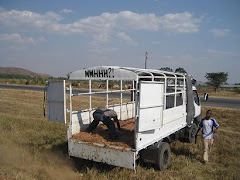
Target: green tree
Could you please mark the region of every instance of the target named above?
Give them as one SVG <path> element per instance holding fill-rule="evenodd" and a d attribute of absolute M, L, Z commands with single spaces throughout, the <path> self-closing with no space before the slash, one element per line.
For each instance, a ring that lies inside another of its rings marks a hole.
<path fill-rule="evenodd" d="M 173 70 L 169 67 L 163 67 L 158 70 L 160 70 L 164 71 L 173 72 Z"/>
<path fill-rule="evenodd" d="M 178 73 L 187 74 L 187 72 L 184 68 L 180 67 L 178 67 L 175 71 L 175 73 Z"/>
<path fill-rule="evenodd" d="M 223 84 L 226 83 L 226 82 L 228 78 L 228 73 L 222 72 L 218 72 L 216 73 L 206 73 L 206 75 L 205 76 L 208 81 L 207 84 L 213 86 L 215 89 L 215 93 L 219 87 Z"/>

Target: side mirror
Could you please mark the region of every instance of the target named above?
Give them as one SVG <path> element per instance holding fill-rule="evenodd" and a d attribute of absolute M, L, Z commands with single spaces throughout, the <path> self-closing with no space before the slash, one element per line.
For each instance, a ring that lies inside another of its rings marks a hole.
<path fill-rule="evenodd" d="M 209 96 L 208 93 L 204 93 L 204 100 L 207 101 Z"/>

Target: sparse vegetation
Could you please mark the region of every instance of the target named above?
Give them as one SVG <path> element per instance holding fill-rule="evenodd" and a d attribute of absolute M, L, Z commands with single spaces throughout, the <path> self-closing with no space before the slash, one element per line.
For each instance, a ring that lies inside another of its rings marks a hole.
<path fill-rule="evenodd" d="M 239 131 L 240 125 L 239 121 L 240 117 L 240 110 L 234 109 L 213 108 L 213 115 L 220 124 L 220 129 L 216 137 L 213 147 L 212 156 L 209 164 L 205 165 L 201 164 L 201 150 L 202 146 L 200 136 L 197 144 L 188 144 L 177 141 L 171 144 L 172 154 L 172 164 L 170 168 L 162 173 L 156 170 L 150 165 L 138 165 L 136 172 L 126 169 L 79 159 L 68 159 L 67 148 L 67 140 L 66 136 L 67 126 L 65 125 L 47 121 L 43 116 L 42 104 L 43 102 L 43 93 L 41 92 L 18 90 L 2 90 L 0 92 L 0 172 L 0 178 L 19 179 L 115 179 L 184 179 L 188 180 L 197 179 L 239 179 L 240 173 L 240 165 L 239 161 L 240 157 L 240 135 Z M 81 107 L 86 106 L 86 96 L 80 102 L 78 98 L 74 105 Z M 99 97 L 94 97 L 94 101 L 96 106 L 102 103 L 104 99 Z M 210 107 L 203 107 L 203 113 Z"/>
<path fill-rule="evenodd" d="M 233 90 L 235 94 L 240 94 L 240 88 L 234 88 Z"/>
<path fill-rule="evenodd" d="M 12 84 L 29 85 L 45 85 L 45 82 L 47 81 L 58 80 L 62 80 L 66 78 L 58 77 L 60 78 L 55 78 L 50 76 L 46 77 L 47 76 L 32 76 L 20 74 L 0 74 L 0 83 L 5 84 Z"/>
<path fill-rule="evenodd" d="M 215 73 L 206 73 L 205 78 L 206 76 L 207 82 L 207 84 L 213 86 L 215 88 L 215 92 L 217 92 L 217 89 L 223 84 L 227 82 L 228 77 L 228 73 L 222 72 L 219 72 Z"/>
<path fill-rule="evenodd" d="M 187 74 L 187 72 L 184 68 L 180 67 L 179 67 L 175 69 L 175 73 L 180 73 Z"/>
<path fill-rule="evenodd" d="M 164 71 L 173 72 L 172 68 L 168 67 L 163 67 L 158 70 L 160 70 Z"/>
<path fill-rule="evenodd" d="M 217 92 L 216 93 L 214 87 L 208 86 L 199 86 L 201 85 L 197 86 L 198 92 L 202 97 L 204 93 L 208 93 L 209 95 L 209 97 L 221 97 L 230 98 L 228 97 L 233 98 L 240 98 L 240 92 L 239 88 L 227 89 L 223 88 L 219 88 Z"/>

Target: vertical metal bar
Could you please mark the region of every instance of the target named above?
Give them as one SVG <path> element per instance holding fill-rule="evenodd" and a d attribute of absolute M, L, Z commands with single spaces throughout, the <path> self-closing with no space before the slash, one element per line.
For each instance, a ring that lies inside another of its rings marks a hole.
<path fill-rule="evenodd" d="M 167 77 L 165 75 L 165 87 L 163 88 L 165 88 L 164 92 L 165 90 L 164 95 L 164 109 L 166 109 L 166 103 L 167 99 L 166 96 L 167 98 L 166 92 L 167 94 Z"/>
<path fill-rule="evenodd" d="M 109 93 L 108 95 L 109 89 L 109 80 L 106 80 L 106 91 L 107 89 L 106 98 L 106 106 L 108 109 L 109 104 L 108 106 L 109 97 Z"/>
<path fill-rule="evenodd" d="M 140 107 L 139 102 L 139 98 L 140 100 L 139 96 L 140 92 L 139 87 L 139 81 L 136 81 L 136 86 L 135 101 L 135 117 L 137 117 L 138 119 Z"/>
<path fill-rule="evenodd" d="M 122 80 L 120 80 L 120 92 L 121 90 L 120 97 L 120 120 L 122 120 Z"/>
<path fill-rule="evenodd" d="M 140 109 L 140 107 L 138 105 L 139 101 L 139 97 L 136 96 L 139 96 L 139 82 L 138 77 L 136 83 L 135 81 L 136 85 L 135 83 L 135 87 L 134 89 L 136 90 L 135 97 L 135 105 L 134 103 L 135 107 L 135 124 L 134 137 L 134 141 L 135 149 L 137 149 L 138 144 L 137 139 L 139 123 L 139 117 L 138 112 Z"/>
<path fill-rule="evenodd" d="M 89 80 L 89 94 L 90 92 L 89 97 L 89 123 L 91 123 L 91 117 L 92 103 L 92 99 L 91 90 L 92 92 L 91 85 L 92 87 L 91 83 L 91 80 Z"/>
<path fill-rule="evenodd" d="M 70 110 L 70 123 L 72 123 L 72 81 L 69 81 L 69 104 L 70 108 L 69 106 Z"/>
<path fill-rule="evenodd" d="M 132 98 L 133 103 L 135 100 L 135 93 L 134 89 L 135 91 L 134 83 L 134 79 L 132 82 L 132 90 L 133 88 L 132 93 L 133 91 Z"/>
<path fill-rule="evenodd" d="M 70 133 L 68 138 L 71 138 L 72 136 L 73 123 L 72 122 L 72 81 L 69 81 L 69 107 L 70 111 L 69 112 L 70 118 L 69 129 Z"/>
<path fill-rule="evenodd" d="M 66 123 L 66 85 L 65 80 L 63 80 L 63 84 L 64 96 L 64 115 L 65 125 Z"/>
<path fill-rule="evenodd" d="M 134 79 L 132 82 L 132 90 L 133 88 L 132 92 L 131 96 L 132 95 L 131 99 L 132 97 L 132 117 L 134 117 L 134 107 L 135 103 L 134 105 L 135 99 L 135 92 L 134 83 Z"/>
<path fill-rule="evenodd" d="M 185 84 L 186 86 L 185 81 L 185 75 L 183 80 L 184 82 L 183 81 L 184 85 L 183 83 L 184 88 L 183 99 L 183 104 L 187 103 L 186 102 L 186 91 Z"/>
<path fill-rule="evenodd" d="M 175 89 L 174 102 L 174 107 L 176 107 L 176 103 L 177 93 L 176 95 L 177 91 L 177 77 L 175 75 Z"/>

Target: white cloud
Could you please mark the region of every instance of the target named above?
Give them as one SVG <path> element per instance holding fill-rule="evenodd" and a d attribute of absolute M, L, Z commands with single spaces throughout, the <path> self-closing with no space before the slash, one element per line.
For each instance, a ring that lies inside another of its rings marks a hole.
<path fill-rule="evenodd" d="M 104 44 L 108 42 L 110 38 L 110 37 L 108 33 L 101 33 L 103 34 L 98 34 L 93 36 L 93 39 L 90 43 L 89 41 L 88 47 L 91 52 L 99 53 L 101 52 L 105 52 L 109 51 L 109 48 L 102 44 Z"/>
<path fill-rule="evenodd" d="M 47 41 L 44 37 L 40 37 L 36 39 L 35 39 L 31 37 L 24 37 L 19 34 L 15 33 L 13 34 L 0 34 L 0 41 L 3 41 L 8 43 L 17 44 L 34 44 L 38 42 L 43 42 Z"/>
<path fill-rule="evenodd" d="M 231 56 L 235 54 L 233 52 L 225 51 L 220 51 L 213 49 L 208 49 L 207 51 L 209 55 L 218 56 Z"/>
<path fill-rule="evenodd" d="M 224 37 L 228 35 L 230 31 L 230 29 L 212 29 L 208 31 L 214 35 L 214 36 L 219 37 Z"/>
<path fill-rule="evenodd" d="M 3 41 L 11 43 L 27 44 L 34 44 L 35 42 L 35 40 L 33 38 L 29 37 L 22 37 L 21 35 L 17 34 L 1 34 L 0 37 L 0 41 Z"/>
<path fill-rule="evenodd" d="M 59 12 L 67 14 L 72 13 L 72 10 L 68 9 L 63 9 Z"/>
<path fill-rule="evenodd" d="M 53 12 L 48 12 L 44 14 L 40 14 L 29 11 L 22 11 L 12 10 L 8 11 L 2 10 L 4 11 L 0 12 L 0 24 L 4 25 L 2 26 L 13 27 L 19 27 L 28 30 L 29 26 L 32 27 L 46 29 L 53 30 L 52 26 L 53 24 L 57 24 L 62 18 L 61 16 Z"/>
<path fill-rule="evenodd" d="M 115 26 L 120 29 L 133 30 L 142 30 L 155 31 L 159 30 L 159 26 L 158 17 L 154 14 L 151 13 L 147 14 L 142 14 L 134 13 L 130 11 L 122 11 L 122 12 L 115 14 Z"/>
<path fill-rule="evenodd" d="M 188 12 L 172 14 L 167 14 L 159 17 L 152 13 L 146 14 L 140 14 L 129 11 L 122 11 L 118 13 L 103 13 L 98 16 L 92 16 L 76 21 L 72 23 L 66 24 L 61 23 L 62 17 L 58 14 L 53 12 L 49 12 L 42 14 L 37 13 L 29 11 L 25 11 L 9 10 L 11 11 L 2 10 L 0 13 L 0 23 L 5 26 L 22 26 L 27 25 L 39 28 L 47 29 L 47 30 L 55 32 L 70 33 L 87 33 L 90 31 L 102 31 L 107 32 L 112 31 L 116 29 L 121 30 L 139 30 L 158 31 L 162 27 L 163 29 L 181 33 L 197 32 L 198 30 L 199 19 L 193 18 L 192 14 Z"/>
<path fill-rule="evenodd" d="M 102 33 L 94 36 L 94 41 L 97 43 L 103 43 L 108 42 L 109 38 L 110 38 L 108 33 Z"/>
<path fill-rule="evenodd" d="M 122 11 L 118 13 L 103 13 L 98 16 L 91 16 L 86 18 L 80 19 L 74 22 L 70 23 L 63 23 L 60 21 L 64 18 L 61 15 L 54 12 L 49 12 L 41 14 L 29 11 L 8 10 L 1 9 L 0 14 L 0 26 L 8 28 L 17 28 L 27 32 L 32 31 L 36 31 L 56 33 L 67 34 L 78 34 L 88 36 L 92 38 L 92 44 L 107 43 L 114 35 L 120 38 L 130 45 L 136 45 L 136 41 L 135 43 L 130 36 L 125 33 L 128 31 L 157 31 L 162 30 L 167 32 L 182 33 L 193 33 L 198 31 L 199 27 L 200 19 L 194 18 L 192 14 L 188 12 L 179 13 L 173 14 L 168 14 L 161 16 L 157 16 L 151 13 L 142 14 L 136 13 L 129 11 Z M 64 9 L 60 12 L 69 13 L 72 10 Z"/>
<path fill-rule="evenodd" d="M 117 37 L 118 37 L 123 40 L 128 44 L 134 46 L 138 45 L 137 44 L 130 36 L 123 32 L 119 32 L 117 35 Z"/>
<path fill-rule="evenodd" d="M 199 19 L 193 18 L 193 16 L 192 14 L 188 12 L 183 12 L 185 13 L 167 14 L 161 17 L 159 17 L 159 22 L 163 27 L 165 29 L 168 31 L 170 31 L 180 33 L 189 33 L 198 32 L 199 30 L 199 23 L 202 21 Z"/>

